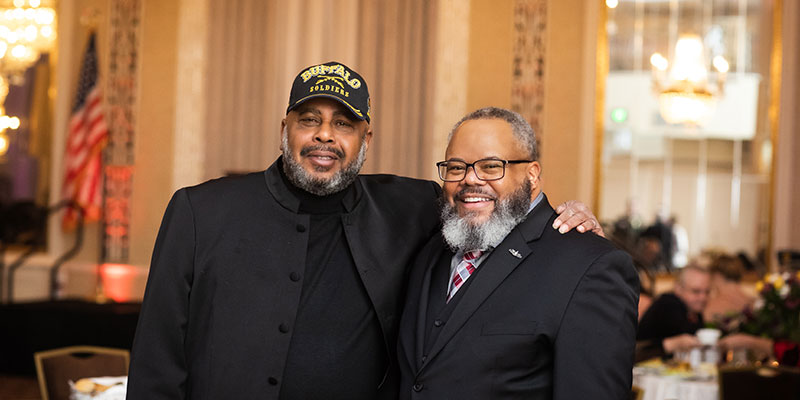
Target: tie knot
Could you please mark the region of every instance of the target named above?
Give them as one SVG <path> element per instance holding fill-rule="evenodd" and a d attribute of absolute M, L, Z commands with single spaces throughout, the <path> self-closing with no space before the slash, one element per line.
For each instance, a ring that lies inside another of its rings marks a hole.
<path fill-rule="evenodd" d="M 478 258 L 482 255 L 483 251 L 477 250 L 473 251 L 467 252 L 464 255 L 464 260 L 471 261 L 472 261 Z"/>

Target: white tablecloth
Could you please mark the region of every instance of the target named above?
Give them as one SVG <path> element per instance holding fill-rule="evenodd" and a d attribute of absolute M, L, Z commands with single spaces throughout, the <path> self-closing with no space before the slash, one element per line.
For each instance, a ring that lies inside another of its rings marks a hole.
<path fill-rule="evenodd" d="M 716 380 L 693 380 L 674 375 L 669 375 L 663 376 L 647 374 L 634 374 L 634 385 L 640 387 L 644 392 L 642 400 L 718 400 L 718 384 Z"/>
<path fill-rule="evenodd" d="M 108 388 L 93 395 L 87 393 L 83 393 L 75 389 L 74 382 L 69 381 L 71 389 L 70 400 L 125 400 L 127 384 L 127 377 L 123 376 L 121 377 L 98 377 L 86 378 L 94 383 L 109 387 Z"/>

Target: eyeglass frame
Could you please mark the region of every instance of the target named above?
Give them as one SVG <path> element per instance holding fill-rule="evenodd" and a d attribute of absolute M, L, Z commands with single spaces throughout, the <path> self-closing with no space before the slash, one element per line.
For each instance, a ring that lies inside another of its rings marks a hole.
<path fill-rule="evenodd" d="M 505 177 L 506 167 L 509 164 L 518 164 L 535 162 L 535 160 L 506 160 L 494 158 L 486 158 L 480 159 L 472 163 L 467 163 L 461 160 L 445 160 L 436 163 L 438 176 L 444 182 L 461 182 L 467 177 L 469 168 L 471 167 L 475 173 L 475 177 L 479 180 L 487 182 L 499 180 Z M 475 168 L 475 164 L 479 163 L 485 161 L 498 161 L 503 163 L 503 172 L 500 177 L 489 179 L 484 179 L 478 176 L 478 172 Z M 443 177 L 441 167 L 450 162 L 459 162 L 465 164 L 464 174 L 462 178 L 457 180 L 448 180 Z"/>

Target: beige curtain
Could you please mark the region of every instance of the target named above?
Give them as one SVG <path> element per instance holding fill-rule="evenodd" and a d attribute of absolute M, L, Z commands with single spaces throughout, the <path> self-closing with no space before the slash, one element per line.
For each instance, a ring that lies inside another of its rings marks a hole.
<path fill-rule="evenodd" d="M 287 2 L 255 0 L 211 1 L 209 5 L 205 115 L 204 178 L 218 177 L 227 173 L 259 170 L 269 165 L 279 154 L 280 135 L 279 124 L 285 113 L 291 82 L 300 69 L 311 64 L 336 60 L 351 66 L 364 76 L 371 93 L 374 135 L 364 172 L 394 173 L 418 177 L 431 177 L 431 115 L 432 43 L 434 43 L 435 3 L 423 0 L 387 1 L 355 0 L 303 0 Z"/>

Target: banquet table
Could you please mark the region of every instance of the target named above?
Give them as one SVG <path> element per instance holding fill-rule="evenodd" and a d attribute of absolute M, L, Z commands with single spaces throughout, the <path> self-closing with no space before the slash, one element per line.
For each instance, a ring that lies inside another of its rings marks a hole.
<path fill-rule="evenodd" d="M 693 376 L 665 375 L 659 374 L 651 371 L 645 372 L 639 371 L 638 373 L 634 368 L 634 384 L 643 390 L 643 395 L 642 400 L 715 400 L 719 399 L 719 392 L 717 377 L 699 379 Z"/>

